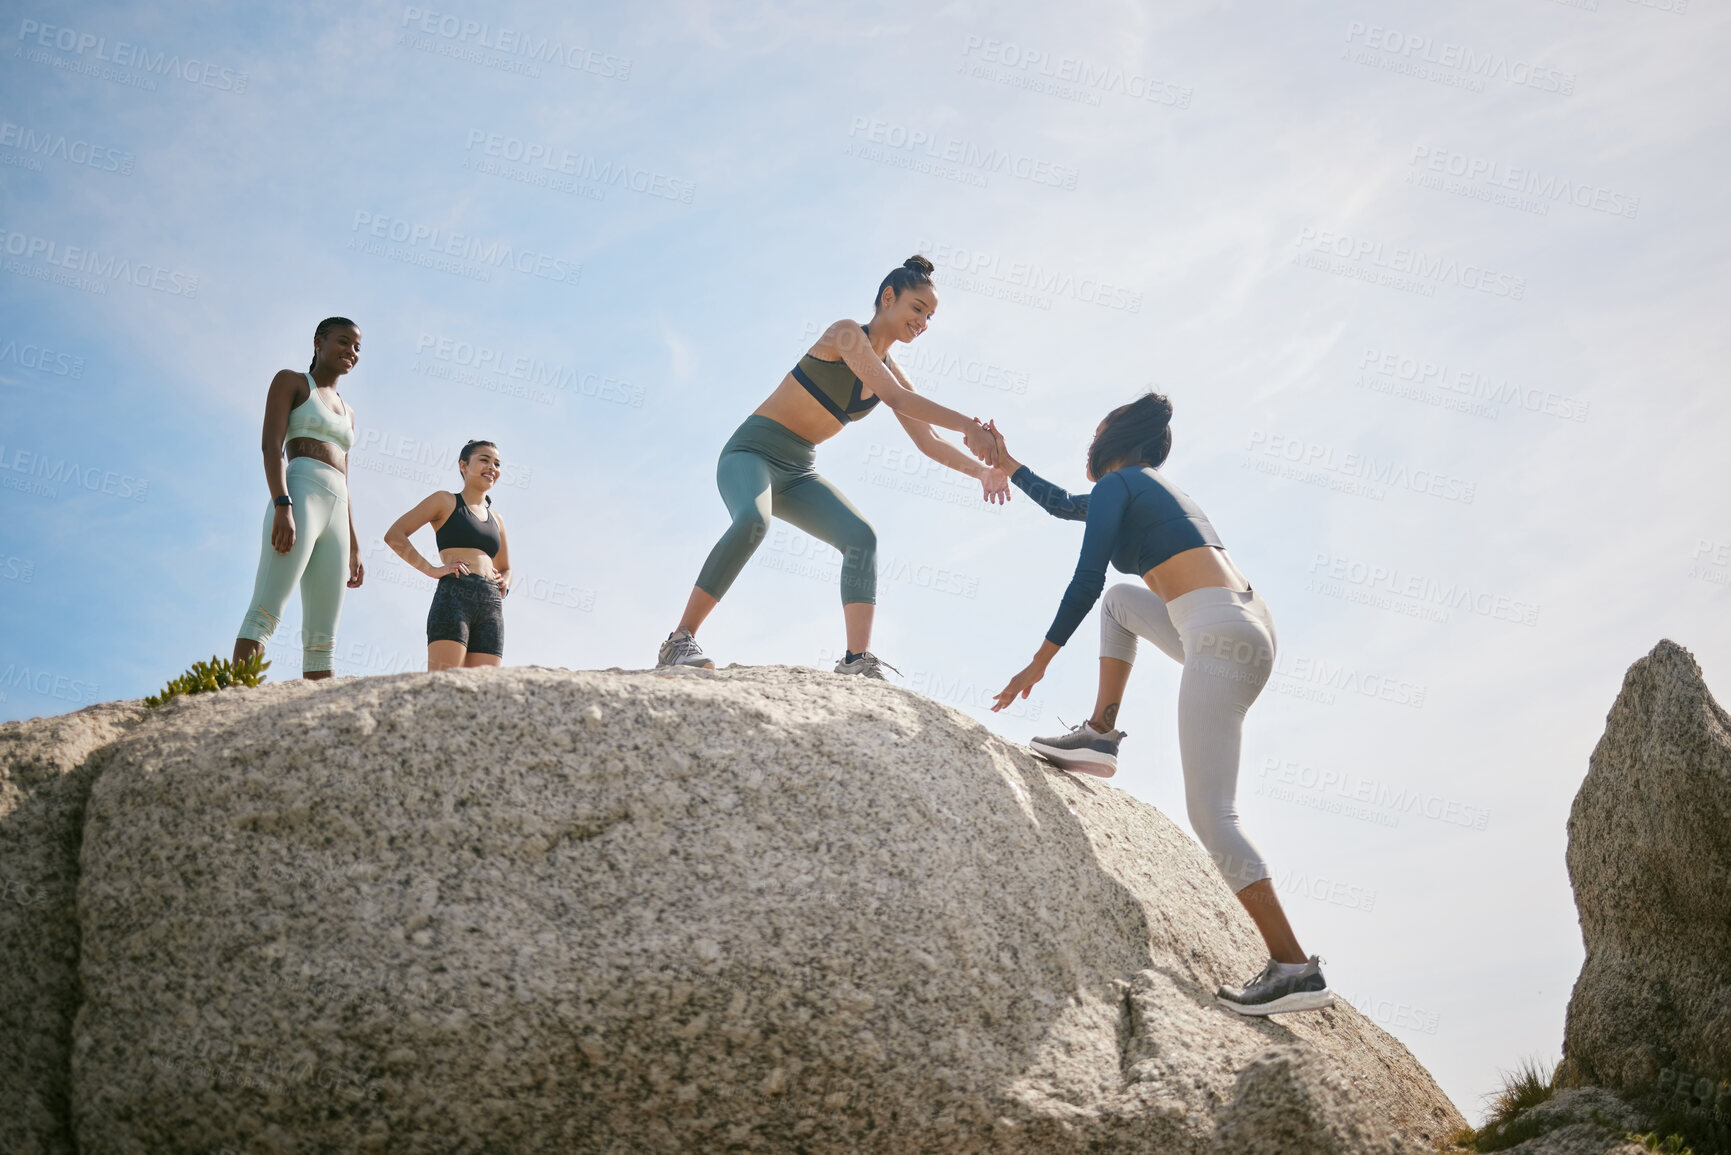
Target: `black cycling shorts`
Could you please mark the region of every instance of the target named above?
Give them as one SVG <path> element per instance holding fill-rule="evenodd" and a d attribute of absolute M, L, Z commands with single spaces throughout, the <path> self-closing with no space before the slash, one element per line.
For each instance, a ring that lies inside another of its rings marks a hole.
<path fill-rule="evenodd" d="M 440 578 L 427 620 L 427 642 L 450 641 L 463 645 L 469 654 L 503 655 L 503 632 L 502 595 L 495 580 L 472 572 L 465 576 L 448 575 Z"/>

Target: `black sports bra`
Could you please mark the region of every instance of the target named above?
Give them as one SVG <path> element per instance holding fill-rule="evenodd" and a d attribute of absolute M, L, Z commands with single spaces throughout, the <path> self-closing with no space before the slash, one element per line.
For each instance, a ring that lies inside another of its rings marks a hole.
<path fill-rule="evenodd" d="M 465 503 L 460 493 L 454 493 L 456 506 L 452 513 L 435 532 L 436 544 L 441 551 L 452 548 L 470 548 L 479 549 L 496 558 L 502 543 L 496 519 L 490 515 L 484 522 L 477 518 Z"/>

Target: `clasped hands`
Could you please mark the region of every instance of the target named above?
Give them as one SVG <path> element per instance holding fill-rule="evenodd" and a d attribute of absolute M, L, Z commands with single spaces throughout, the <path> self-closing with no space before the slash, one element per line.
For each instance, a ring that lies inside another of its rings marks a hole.
<path fill-rule="evenodd" d="M 983 499 L 990 504 L 1004 504 L 1010 499 L 1010 476 L 1015 467 L 1005 468 L 1009 460 L 1003 437 L 992 421 L 983 422 L 974 417 L 973 424 L 962 431 L 965 447 L 987 467 L 979 476 L 983 489 Z"/>

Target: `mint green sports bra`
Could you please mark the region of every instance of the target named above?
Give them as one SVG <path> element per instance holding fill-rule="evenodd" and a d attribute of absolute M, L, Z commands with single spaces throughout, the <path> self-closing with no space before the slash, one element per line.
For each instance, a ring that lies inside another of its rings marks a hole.
<path fill-rule="evenodd" d="M 306 374 L 310 390 L 309 399 L 291 410 L 284 439 L 307 437 L 332 443 L 347 452 L 353 443 L 354 435 L 352 413 L 336 414 L 320 398 L 317 384 L 310 374 Z"/>

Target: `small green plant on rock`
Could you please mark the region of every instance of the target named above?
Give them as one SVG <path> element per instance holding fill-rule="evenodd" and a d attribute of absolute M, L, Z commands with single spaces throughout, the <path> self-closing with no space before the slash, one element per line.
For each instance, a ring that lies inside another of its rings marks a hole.
<path fill-rule="evenodd" d="M 174 697 L 218 690 L 235 686 L 256 687 L 264 682 L 264 672 L 272 663 L 263 660 L 262 653 L 254 653 L 238 664 L 213 655 L 209 662 L 198 661 L 185 673 L 171 680 L 159 694 L 144 698 L 145 705 L 154 708 L 162 705 Z"/>
<path fill-rule="evenodd" d="M 1661 1139 L 1657 1132 L 1643 1134 L 1627 1133 L 1625 1137 L 1627 1141 L 1637 1143 L 1648 1150 L 1663 1155 L 1693 1155 L 1692 1149 L 1686 1145 L 1683 1136 L 1676 1134 L 1670 1134 Z"/>
<path fill-rule="evenodd" d="M 1468 1129 L 1453 1137 L 1454 1143 L 1471 1151 L 1488 1153 L 1507 1149 L 1541 1133 L 1543 1124 L 1519 1118 L 1523 1113 L 1551 1098 L 1555 1091 L 1553 1071 L 1543 1064 L 1528 1059 L 1515 1070 L 1502 1072 L 1502 1088 L 1491 1096 L 1491 1106 L 1484 1126 L 1476 1130 Z"/>

